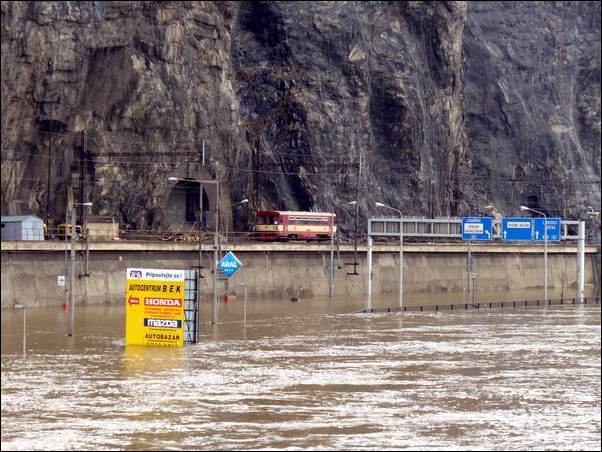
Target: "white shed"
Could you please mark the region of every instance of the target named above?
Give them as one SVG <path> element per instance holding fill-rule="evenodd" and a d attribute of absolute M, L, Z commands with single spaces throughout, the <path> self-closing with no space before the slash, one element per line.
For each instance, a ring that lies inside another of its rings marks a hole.
<path fill-rule="evenodd" d="M 44 240 L 44 227 L 43 220 L 36 216 L 32 215 L 9 215 L 5 216 L 1 216 L 1 241 L 18 241 L 33 240 L 37 241 Z"/>

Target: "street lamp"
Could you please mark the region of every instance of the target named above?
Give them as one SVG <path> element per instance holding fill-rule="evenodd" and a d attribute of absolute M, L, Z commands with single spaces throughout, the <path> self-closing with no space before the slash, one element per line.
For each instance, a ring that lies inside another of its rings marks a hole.
<path fill-rule="evenodd" d="M 493 238 L 493 232 L 499 232 L 499 225 L 497 230 L 496 228 L 496 224 L 494 222 L 498 217 L 499 219 L 499 215 L 496 211 L 495 207 L 492 205 L 488 205 L 481 207 L 481 211 L 485 212 L 485 213 L 489 212 L 492 216 L 492 236 L 489 238 Z"/>
<path fill-rule="evenodd" d="M 230 208 L 233 209 L 236 207 L 240 206 L 249 202 L 250 201 L 246 198 L 245 198 L 231 205 Z M 225 220 L 226 225 L 226 229 L 225 240 L 227 244 L 228 242 L 228 225 L 229 221 L 228 214 L 228 210 L 226 210 L 226 222 Z"/>
<path fill-rule="evenodd" d="M 250 201 L 246 198 L 242 200 L 231 205 L 231 207 L 232 209 L 239 206 L 246 204 Z M 226 232 L 225 236 L 226 242 L 227 244 L 228 238 L 228 234 L 229 220 L 230 219 L 226 218 Z"/>
<path fill-rule="evenodd" d="M 216 213 L 214 239 L 214 257 L 213 270 L 214 298 L 211 310 L 211 323 L 214 324 L 217 322 L 217 270 L 218 248 L 219 214 L 219 180 L 200 180 L 179 178 L 171 176 L 167 179 L 170 181 L 174 181 L 195 182 L 199 184 L 199 204 L 200 209 L 199 224 L 199 283 L 197 291 L 198 297 L 198 304 L 197 309 L 200 310 L 200 302 L 201 286 L 200 288 L 202 249 L 201 243 L 202 229 L 202 220 L 203 184 L 216 184 Z"/>
<path fill-rule="evenodd" d="M 226 215 L 225 228 L 226 226 L 225 235 L 225 242 L 227 246 L 229 244 L 228 239 L 228 229 L 229 225 L 228 210 L 226 210 Z M 248 199 L 246 198 L 238 202 L 231 204 L 231 209 L 232 209 L 241 205 L 248 203 Z M 228 299 L 229 283 L 229 279 L 226 279 L 225 284 L 225 290 L 224 299 L 226 303 Z M 219 255 L 220 253 L 220 259 L 221 257 L 221 248 L 220 251 Z"/>
<path fill-rule="evenodd" d="M 26 310 L 27 306 L 22 304 L 17 304 L 12 307 L 17 310 L 23 310 L 23 318 L 22 339 L 22 348 L 23 358 L 27 357 L 26 356 Z"/>
<path fill-rule="evenodd" d="M 546 215 L 542 212 L 525 206 L 520 206 L 520 211 L 531 211 L 538 214 L 542 215 L 544 218 L 544 292 L 545 302 L 548 303 L 548 269 L 547 246 L 547 238 L 548 234 L 547 219 Z"/>
<path fill-rule="evenodd" d="M 76 232 L 76 223 L 75 206 L 91 206 L 94 204 L 90 202 L 79 203 L 71 202 L 71 242 L 70 259 L 71 263 L 70 278 L 69 301 L 69 308 L 68 327 L 67 336 L 73 336 L 74 320 L 74 306 L 75 302 L 74 299 L 75 277 L 75 254 Z"/>
<path fill-rule="evenodd" d="M 401 211 L 399 210 L 379 202 L 377 202 L 374 204 L 378 207 L 382 207 L 387 208 L 396 212 L 400 215 L 400 235 L 399 274 L 399 300 L 400 310 L 403 311 L 403 216 Z"/>

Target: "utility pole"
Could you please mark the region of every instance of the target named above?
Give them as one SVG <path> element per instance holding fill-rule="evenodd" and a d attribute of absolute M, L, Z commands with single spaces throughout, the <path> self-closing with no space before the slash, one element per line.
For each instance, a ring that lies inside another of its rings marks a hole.
<path fill-rule="evenodd" d="M 218 262 L 218 252 L 219 242 L 218 238 L 219 234 L 219 181 L 216 177 L 216 210 L 215 223 L 214 246 L 213 278 L 214 290 L 214 294 L 212 307 L 211 312 L 211 324 L 217 324 L 218 315 L 217 311 L 218 305 Z"/>
<path fill-rule="evenodd" d="M 198 243 L 198 265 L 197 292 L 197 312 L 200 312 L 201 296 L 201 278 L 204 278 L 201 274 L 202 260 L 202 229 L 203 207 L 203 184 L 215 183 L 217 185 L 216 189 L 217 193 L 216 199 L 219 200 L 219 180 L 203 180 L 183 179 L 173 176 L 167 178 L 170 181 L 184 181 L 188 183 L 197 182 L 199 185 L 199 209 L 198 228 L 199 232 Z M 218 225 L 219 201 L 216 202 L 216 218 L 214 240 L 214 299 L 214 305 L 212 305 L 212 323 L 215 323 L 217 313 L 215 309 L 217 296 L 217 282 L 216 278 L 217 274 L 215 272 L 216 264 Z M 197 335 L 200 330 L 200 316 L 197 315 Z"/>
<path fill-rule="evenodd" d="M 69 206 L 71 211 L 70 240 L 71 247 L 70 254 L 70 273 L 69 277 L 70 281 L 69 296 L 69 305 L 68 328 L 67 336 L 72 336 L 74 327 L 74 306 L 75 302 L 74 298 L 75 282 L 75 251 L 77 235 L 76 230 L 76 214 L 75 210 L 76 206 L 80 206 L 84 208 L 93 204 L 88 202 L 80 203 L 75 203 L 73 199 L 73 189 L 71 185 L 69 188 Z"/>
<path fill-rule="evenodd" d="M 70 211 L 71 209 L 71 239 L 70 262 L 70 278 L 69 301 L 68 334 L 67 332 L 68 337 L 73 335 L 74 318 L 74 297 L 75 277 L 74 279 L 75 271 L 75 250 L 76 230 L 75 232 L 76 225 L 75 206 L 73 200 L 73 196 L 71 196 Z"/>
<path fill-rule="evenodd" d="M 51 160 L 52 148 L 52 141 L 53 135 L 52 131 L 53 121 L 53 113 L 54 109 L 52 104 L 51 107 L 51 115 L 49 131 L 48 151 L 47 166 L 48 164 L 47 173 L 47 183 L 46 206 L 46 210 L 45 221 L 47 226 L 47 230 L 50 231 L 50 223 L 49 225 L 50 217 L 49 209 L 50 201 L 50 188 L 51 168 L 52 158 Z"/>
<path fill-rule="evenodd" d="M 84 204 L 87 198 L 86 189 L 87 163 L 87 131 L 83 130 L 83 149 L 80 168 L 80 204 Z M 89 232 L 87 229 L 87 218 L 86 209 L 83 207 L 81 216 L 82 232 L 85 238 L 85 251 L 84 274 L 79 276 L 89 277 Z"/>
<path fill-rule="evenodd" d="M 387 208 L 394 211 L 399 214 L 399 237 L 400 241 L 399 254 L 399 265 L 398 288 L 399 304 L 400 308 L 400 312 L 403 312 L 403 215 L 401 210 L 396 209 L 380 202 L 375 202 L 376 207 L 382 207 Z M 369 253 L 371 255 L 371 249 Z"/>
<path fill-rule="evenodd" d="M 355 234 L 354 241 L 354 274 L 358 274 L 357 271 L 357 255 L 358 227 L 359 205 L 359 183 L 361 172 L 361 165 L 362 155 L 360 150 L 359 157 L 359 161 L 357 166 L 356 179 L 356 195 L 355 197 L 357 202 L 355 206 L 355 222 L 354 229 L 355 229 L 354 236 Z"/>
<path fill-rule="evenodd" d="M 577 258 L 578 262 L 577 269 L 577 292 L 576 297 L 578 301 L 582 302 L 584 297 L 585 277 L 585 221 L 579 221 L 578 230 L 578 249 Z"/>
<path fill-rule="evenodd" d="M 345 265 L 353 265 L 353 272 L 348 272 L 347 275 L 360 275 L 357 271 L 358 261 L 357 262 L 358 228 L 359 204 L 359 182 L 361 174 L 362 157 L 361 150 L 359 153 L 359 159 L 356 165 L 356 176 L 355 199 L 355 204 L 354 202 L 355 210 L 354 233 L 354 256 L 353 263 L 347 264 Z"/>
<path fill-rule="evenodd" d="M 470 295 L 471 289 L 470 284 L 472 268 L 471 242 L 469 239 L 468 243 L 467 264 L 467 296 L 466 303 L 469 304 L 470 302 Z"/>
<path fill-rule="evenodd" d="M 201 298 L 202 297 L 201 290 L 201 280 L 203 276 L 201 272 L 202 266 L 202 233 L 203 211 L 203 190 L 202 183 L 199 179 L 199 234 L 198 241 L 199 239 L 198 262 L 197 285 L 197 295 L 196 299 L 197 303 L 196 310 L 196 343 L 199 339 L 200 325 L 200 320 Z M 203 141 L 203 165 L 204 163 L 204 139 Z"/>
<path fill-rule="evenodd" d="M 203 190 L 202 181 L 199 180 L 199 260 L 198 264 L 199 270 L 199 289 L 200 287 L 200 279 L 203 277 L 201 273 L 202 261 L 202 234 L 203 212 Z M 205 138 L 202 141 L 202 153 L 201 164 L 204 169 L 205 163 Z M 198 307 L 200 310 L 200 295 L 198 299 L 199 303 Z M 200 288 L 198 293 L 200 294 Z"/>
<path fill-rule="evenodd" d="M 329 283 L 330 281 L 329 294 L 330 298 L 332 298 L 334 294 L 334 240 L 335 216 L 334 212 L 331 216 L 330 239 L 330 272 Z"/>
<path fill-rule="evenodd" d="M 545 213 L 541 211 L 530 208 L 526 206 L 520 206 L 520 211 L 531 211 L 536 213 L 542 215 L 543 219 L 544 241 L 544 301 L 547 305 L 548 301 L 548 268 L 547 245 L 547 238 L 548 234 L 547 232 L 548 226 L 547 217 Z"/>
<path fill-rule="evenodd" d="M 251 152 L 251 159 L 252 181 L 251 187 L 252 203 L 250 210 L 257 211 L 261 210 L 261 199 L 260 192 L 262 184 L 261 181 L 262 174 L 260 170 L 259 152 L 261 144 L 261 140 L 260 136 L 259 136 L 252 147 Z M 246 220 L 249 221 L 249 216 Z"/>

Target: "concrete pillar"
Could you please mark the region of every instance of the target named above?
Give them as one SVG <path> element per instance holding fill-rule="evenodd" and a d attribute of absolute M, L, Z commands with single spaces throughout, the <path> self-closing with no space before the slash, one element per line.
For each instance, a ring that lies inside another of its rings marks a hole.
<path fill-rule="evenodd" d="M 577 277 L 577 292 L 576 297 L 579 301 L 583 301 L 584 293 L 585 269 L 585 222 L 580 220 L 578 228 L 578 253 L 577 258 L 578 262 Z"/>
<path fill-rule="evenodd" d="M 368 236 L 367 243 L 367 280 L 366 289 L 367 287 L 366 294 L 367 296 L 371 296 L 372 286 L 372 254 L 373 240 L 371 236 Z"/>

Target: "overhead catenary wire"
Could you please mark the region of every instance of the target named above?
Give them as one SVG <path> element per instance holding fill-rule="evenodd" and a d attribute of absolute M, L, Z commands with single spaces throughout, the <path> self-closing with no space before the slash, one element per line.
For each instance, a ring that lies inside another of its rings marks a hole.
<path fill-rule="evenodd" d="M 297 176 L 302 175 L 298 172 L 271 171 L 255 170 L 251 170 L 236 168 L 231 169 L 223 169 L 223 174 L 230 174 L 246 172 L 259 173 L 278 175 L 286 175 Z M 123 178 L 119 179 L 117 178 L 107 179 L 106 177 L 98 176 L 97 175 L 96 180 L 89 182 L 100 185 L 106 182 L 117 182 L 130 183 L 130 181 Z M 303 176 L 322 177 L 328 177 L 341 176 L 341 173 L 304 173 Z M 572 183 L 583 185 L 600 184 L 600 181 L 588 181 L 576 180 Z M 40 178 L 23 177 L 19 180 L 41 182 Z M 219 182 L 227 182 L 230 178 L 219 178 Z M 550 204 L 546 203 L 546 206 L 559 205 L 559 206 L 564 204 Z M 519 182 L 533 183 L 533 181 L 524 180 Z M 510 183 L 514 183 L 518 181 L 507 181 Z"/>
<path fill-rule="evenodd" d="M 93 154 L 87 160 L 103 165 L 117 165 L 121 164 L 144 165 L 180 165 L 200 162 L 194 161 L 163 162 L 153 161 L 127 160 L 118 159 L 115 157 L 123 156 L 134 157 L 132 156 L 144 157 L 167 158 L 174 156 L 189 157 L 198 157 L 197 153 L 141 153 L 128 151 L 123 153 L 116 152 L 100 154 Z M 501 174 L 495 175 L 484 175 L 470 174 L 470 179 L 483 180 L 504 180 L 512 182 L 537 182 L 541 181 L 558 182 L 571 182 L 600 183 L 600 179 L 567 178 L 565 177 L 544 177 L 540 176 L 530 177 L 512 177 Z M 263 164 L 271 166 L 298 166 L 333 167 L 343 167 L 356 168 L 357 162 L 350 162 L 336 163 L 327 161 L 323 161 L 318 163 L 311 161 L 284 161 L 282 162 L 261 162 Z M 54 155 L 50 156 L 19 151 L 14 151 L 14 153 L 22 156 L 33 157 L 39 159 L 64 159 L 59 155 Z M 233 171 L 250 172 L 260 172 L 275 173 L 274 171 L 254 170 L 243 167 L 234 167 L 220 166 L 220 169 L 232 169 Z M 7 157 L 3 157 L 1 161 L 24 161 L 29 160 Z M 398 171 L 397 173 L 401 175 L 414 175 L 417 173 L 410 171 Z M 116 158 L 115 161 L 110 162 L 98 161 L 108 159 L 109 158 Z M 438 175 L 445 175 L 448 171 L 441 170 Z M 274 156 L 279 156 L 280 152 Z M 278 174 L 283 173 L 279 171 Z"/>

